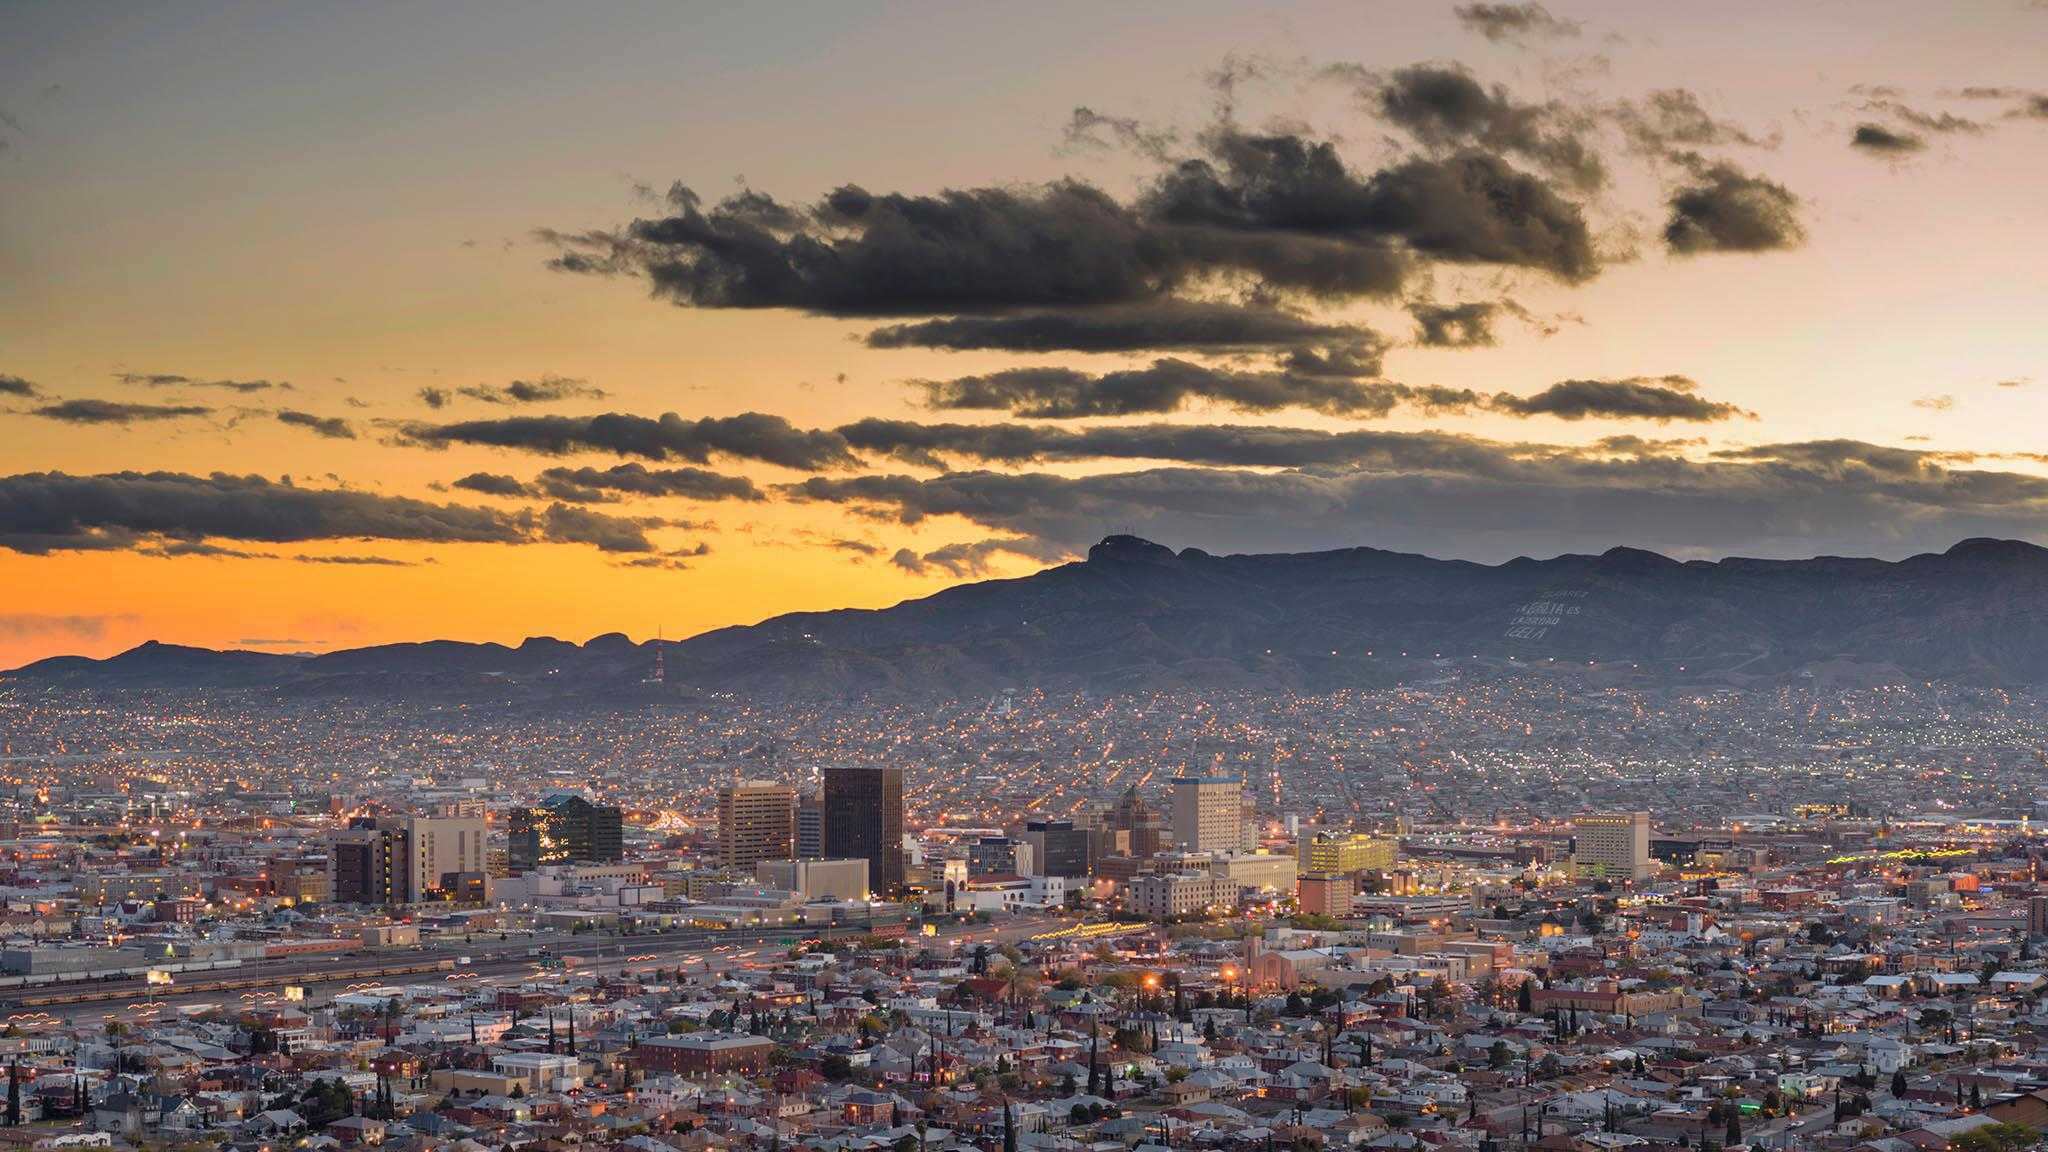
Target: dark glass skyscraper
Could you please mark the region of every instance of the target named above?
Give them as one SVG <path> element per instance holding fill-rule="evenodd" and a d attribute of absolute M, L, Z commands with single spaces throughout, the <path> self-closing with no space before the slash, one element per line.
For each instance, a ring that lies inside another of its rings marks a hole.
<path fill-rule="evenodd" d="M 829 859 L 862 858 L 869 861 L 870 887 L 882 898 L 896 899 L 905 893 L 903 779 L 901 767 L 833 767 L 824 771 L 824 856 Z"/>
<path fill-rule="evenodd" d="M 1026 823 L 1025 839 L 1033 845 L 1035 852 L 1035 867 L 1039 875 L 1080 879 L 1090 876 L 1090 857 L 1088 833 L 1067 820 L 1033 820 Z"/>
<path fill-rule="evenodd" d="M 512 809 L 508 841 L 508 865 L 513 874 L 523 873 L 541 865 L 563 863 L 610 863 L 619 861 L 623 855 L 621 810 L 614 806 L 597 805 L 574 793 L 558 793 L 545 798 L 537 807 Z"/>

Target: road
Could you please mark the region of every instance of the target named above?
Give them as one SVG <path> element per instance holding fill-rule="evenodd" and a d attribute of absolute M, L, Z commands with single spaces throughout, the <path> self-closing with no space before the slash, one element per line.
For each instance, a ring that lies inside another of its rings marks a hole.
<path fill-rule="evenodd" d="M 219 980 L 260 980 L 261 987 L 223 990 L 152 989 L 141 981 L 89 982 L 10 991 L 3 999 L 11 1002 L 51 995 L 90 993 L 95 1000 L 70 1004 L 9 1004 L 4 1022 L 31 1029 L 107 1021 L 142 1022 L 190 1005 L 282 1003 L 285 986 L 303 987 L 308 1003 L 319 1003 L 352 989 L 435 982 L 514 986 L 545 972 L 535 950 L 546 949 L 556 958 L 575 959 L 575 972 L 605 974 L 661 968 L 716 970 L 761 963 L 785 951 L 784 939 L 859 938 L 864 930 L 793 927 L 723 930 L 691 929 L 625 936 L 543 935 L 451 941 L 426 948 L 367 951 L 352 954 L 267 961 L 231 969 L 178 975 L 179 982 L 201 985 Z M 942 925 L 934 938 L 912 938 L 926 945 L 1011 944 L 1063 922 L 1037 916 L 1013 916 L 998 924 Z M 471 963 L 451 968 L 370 979 L 364 974 L 371 969 L 454 962 L 466 955 Z"/>

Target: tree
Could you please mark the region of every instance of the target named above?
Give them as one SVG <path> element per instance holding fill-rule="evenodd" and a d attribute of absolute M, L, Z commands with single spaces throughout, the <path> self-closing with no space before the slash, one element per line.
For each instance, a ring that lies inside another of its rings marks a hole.
<path fill-rule="evenodd" d="M 1732 1146 L 1742 1142 L 1742 1132 L 1739 1109 L 1731 1108 L 1728 1112 L 1727 1120 L 1724 1132 L 1724 1146 Z"/>
<path fill-rule="evenodd" d="M 1518 985 L 1516 995 L 1516 1004 L 1518 1012 L 1525 1015 L 1533 1013 L 1533 1001 L 1532 980 L 1525 978 Z"/>
<path fill-rule="evenodd" d="M 1890 1084 L 1890 1094 L 1894 1097 L 1901 1097 L 1908 1091 L 1908 1081 L 1905 1073 L 1902 1069 L 1894 1072 Z"/>

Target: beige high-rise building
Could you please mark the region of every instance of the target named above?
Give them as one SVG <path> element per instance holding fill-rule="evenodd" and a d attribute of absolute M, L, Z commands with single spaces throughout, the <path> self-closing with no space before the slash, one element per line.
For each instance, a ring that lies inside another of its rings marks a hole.
<path fill-rule="evenodd" d="M 1243 847 L 1242 781 L 1238 777 L 1220 776 L 1178 777 L 1173 779 L 1171 833 L 1176 845 L 1184 851 L 1236 851 Z"/>
<path fill-rule="evenodd" d="M 436 892 L 458 893 L 468 878 L 487 874 L 485 820 L 473 817 L 409 817 L 403 823 L 407 841 L 409 879 L 404 891 L 408 900 L 419 901 Z"/>
<path fill-rule="evenodd" d="M 725 868 L 750 868 L 761 860 L 790 860 L 795 854 L 797 795 L 795 787 L 778 783 L 737 781 L 718 790 L 720 861 Z"/>
<path fill-rule="evenodd" d="M 485 820 L 475 818 L 390 816 L 360 819 L 330 838 L 331 899 L 345 903 L 403 904 L 442 899 L 475 903 L 489 900 Z"/>
<path fill-rule="evenodd" d="M 1650 814 L 1644 811 L 1620 813 L 1588 813 L 1574 819 L 1573 873 L 1579 876 L 1639 883 L 1655 875 L 1656 867 L 1649 854 Z"/>

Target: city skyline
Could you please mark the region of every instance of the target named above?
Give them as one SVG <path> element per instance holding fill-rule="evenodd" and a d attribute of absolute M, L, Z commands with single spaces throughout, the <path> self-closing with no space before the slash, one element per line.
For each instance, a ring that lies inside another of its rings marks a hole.
<path fill-rule="evenodd" d="M 2018 0 L 1956 6 L 1358 5 L 1001 10 L 612 7 L 592 19 L 549 8 L 16 7 L 0 63 L 0 494 L 0 667 L 66 651 L 105 656 L 142 640 L 313 652 L 395 640 L 684 635 L 800 609 L 881 606 L 971 578 L 1024 575 L 1117 530 L 1218 552 L 1371 546 L 1490 562 L 1631 544 L 1687 557 L 1913 554 L 1984 534 L 2048 542 L 2042 259 L 2036 190 L 2048 174 L 2048 86 L 2033 58 L 2048 12 Z"/>

